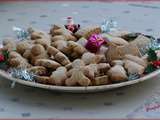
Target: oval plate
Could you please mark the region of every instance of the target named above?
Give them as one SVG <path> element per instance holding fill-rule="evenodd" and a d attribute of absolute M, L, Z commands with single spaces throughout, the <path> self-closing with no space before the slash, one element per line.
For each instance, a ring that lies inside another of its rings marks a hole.
<path fill-rule="evenodd" d="M 108 85 L 92 86 L 83 87 L 77 86 L 72 87 L 66 86 L 60 86 L 50 85 L 42 84 L 34 82 L 27 81 L 15 78 L 14 78 L 10 76 L 4 71 L 0 70 L 0 75 L 1 77 L 11 81 L 15 81 L 14 82 L 28 86 L 30 86 L 40 88 L 56 91 L 63 92 L 80 93 L 97 92 L 102 91 L 109 90 L 122 87 L 134 84 L 145 81 L 146 80 L 148 80 L 160 74 L 160 70 L 157 70 L 145 76 L 138 79 L 124 82 L 120 83 L 112 84 Z"/>

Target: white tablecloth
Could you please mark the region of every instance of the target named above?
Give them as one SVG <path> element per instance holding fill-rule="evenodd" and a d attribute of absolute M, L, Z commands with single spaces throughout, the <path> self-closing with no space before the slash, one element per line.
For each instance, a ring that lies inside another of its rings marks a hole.
<path fill-rule="evenodd" d="M 159 95 L 160 91 L 160 80 L 158 76 L 153 79 L 134 85 L 100 93 L 80 94 L 58 93 L 41 89 L 29 87 L 17 84 L 14 88 L 10 88 L 11 82 L 9 81 L 0 79 L 0 118 L 139 118 L 139 117 L 143 118 L 160 117 L 160 107 L 159 103 L 160 99 Z M 133 31 L 140 32 L 158 37 L 160 29 L 160 2 L 151 2 L 147 3 L 135 2 L 124 3 L 117 2 L 113 3 L 93 2 L 24 2 L 20 2 L 6 3 L 2 2 L 4 3 L 0 3 L 0 39 L 7 37 L 14 36 L 12 29 L 13 26 L 21 27 L 25 28 L 31 26 L 45 30 L 49 30 L 51 24 L 55 23 L 59 23 L 64 24 L 66 16 L 74 16 L 75 22 L 81 24 L 81 26 L 96 24 L 101 24 L 104 19 L 111 18 L 117 21 L 119 27 L 125 30 L 129 30 Z"/>

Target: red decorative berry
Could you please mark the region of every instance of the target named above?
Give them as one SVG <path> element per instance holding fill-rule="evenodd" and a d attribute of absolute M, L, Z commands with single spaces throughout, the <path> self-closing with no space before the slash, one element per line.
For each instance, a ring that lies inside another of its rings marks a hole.
<path fill-rule="evenodd" d="M 153 61 L 152 63 L 154 67 L 159 68 L 160 66 L 160 60 L 156 60 L 158 61 Z"/>
<path fill-rule="evenodd" d="M 5 59 L 4 55 L 0 55 L 0 62 L 6 61 L 5 60 Z"/>

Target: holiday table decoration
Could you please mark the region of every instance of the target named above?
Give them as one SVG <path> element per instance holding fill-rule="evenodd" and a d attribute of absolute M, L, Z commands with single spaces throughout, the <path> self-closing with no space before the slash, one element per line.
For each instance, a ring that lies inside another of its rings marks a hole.
<path fill-rule="evenodd" d="M 16 32 L 17 38 L 16 40 L 8 39 L 3 42 L 3 46 L 0 51 L 0 60 L 1 70 L 0 75 L 7 78 L 20 83 L 25 84 L 32 86 L 39 86 L 43 88 L 46 88 L 58 90 L 66 89 L 70 90 L 70 88 L 74 89 L 77 91 L 84 90 L 88 90 L 92 91 L 95 89 L 103 90 L 105 88 L 109 89 L 123 86 L 136 83 L 137 82 L 142 81 L 159 73 L 157 72 L 160 67 L 160 62 L 158 48 L 159 50 L 159 40 L 151 36 L 142 34 L 143 33 L 123 32 L 122 30 L 116 29 L 116 22 L 112 20 L 106 21 L 100 26 L 88 26 L 82 27 L 78 24 L 74 24 L 72 17 L 67 17 L 67 25 L 59 25 L 55 24 L 51 27 L 50 32 L 46 32 L 29 27 L 26 31 L 20 28 L 14 27 L 14 31 Z"/>

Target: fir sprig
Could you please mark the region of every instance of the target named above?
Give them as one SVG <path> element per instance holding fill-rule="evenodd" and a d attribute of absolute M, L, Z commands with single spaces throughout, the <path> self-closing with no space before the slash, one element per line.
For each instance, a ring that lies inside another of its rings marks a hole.
<path fill-rule="evenodd" d="M 145 73 L 150 73 L 156 70 L 157 69 L 153 64 L 149 64 L 145 70 Z"/>
<path fill-rule="evenodd" d="M 145 71 L 145 73 L 150 73 L 156 70 L 158 68 L 153 64 L 152 64 L 155 60 L 156 62 L 158 58 L 156 52 L 155 53 L 156 50 L 152 48 L 149 48 L 147 55 L 148 53 L 148 61 L 150 62 L 146 68 Z"/>
<path fill-rule="evenodd" d="M 155 50 L 154 50 L 151 48 L 149 48 L 148 53 L 148 61 L 151 61 L 149 62 L 157 60 L 157 58 L 158 58 L 156 53 Z"/>

